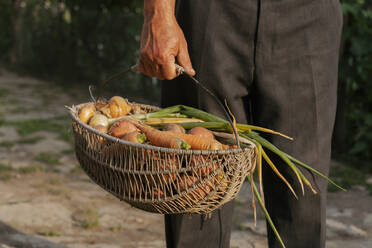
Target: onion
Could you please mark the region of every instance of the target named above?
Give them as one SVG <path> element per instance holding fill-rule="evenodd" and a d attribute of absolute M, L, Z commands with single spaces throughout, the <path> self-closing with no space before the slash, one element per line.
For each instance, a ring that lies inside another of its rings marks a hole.
<path fill-rule="evenodd" d="M 114 118 L 126 115 L 130 112 L 131 108 L 132 107 L 128 105 L 127 101 L 123 98 L 119 96 L 114 96 L 109 100 L 109 104 L 110 114 L 112 118 Z"/>
<path fill-rule="evenodd" d="M 97 126 L 93 126 L 93 128 L 103 133 L 107 133 L 108 129 L 108 127 L 107 126 L 99 125 L 95 125 Z"/>
<path fill-rule="evenodd" d="M 81 108 L 79 112 L 78 117 L 83 123 L 88 123 L 89 121 L 93 116 L 96 112 L 95 104 L 94 103 L 90 103 Z"/>
<path fill-rule="evenodd" d="M 107 129 L 108 129 L 109 123 L 108 118 L 104 115 L 100 114 L 96 114 L 90 119 L 89 124 L 89 125 L 93 127 L 98 126 L 103 126 Z"/>

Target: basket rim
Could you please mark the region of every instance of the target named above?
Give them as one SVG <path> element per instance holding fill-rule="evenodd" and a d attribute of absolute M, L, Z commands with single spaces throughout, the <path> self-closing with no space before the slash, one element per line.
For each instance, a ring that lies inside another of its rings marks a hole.
<path fill-rule="evenodd" d="M 194 155 L 218 155 L 231 154 L 235 154 L 247 151 L 256 148 L 253 146 L 250 148 L 235 148 L 223 150 L 187 150 L 183 149 L 167 148 L 150 145 L 144 144 L 138 144 L 120 139 L 101 132 L 82 122 L 80 120 L 77 116 L 77 109 L 81 106 L 83 106 L 89 103 L 94 103 L 92 102 L 88 102 L 75 105 L 70 106 L 72 107 L 66 106 L 67 110 L 68 109 L 71 116 L 73 120 L 86 129 L 96 134 L 113 142 L 121 144 L 127 146 L 145 149 L 157 152 L 161 152 L 177 154 Z M 161 109 L 155 106 L 143 104 L 132 102 L 132 104 L 138 105 L 144 107 L 152 108 L 156 108 Z"/>

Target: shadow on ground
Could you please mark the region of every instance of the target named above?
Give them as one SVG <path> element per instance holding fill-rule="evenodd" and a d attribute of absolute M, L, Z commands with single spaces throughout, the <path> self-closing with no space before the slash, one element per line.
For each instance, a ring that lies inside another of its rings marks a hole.
<path fill-rule="evenodd" d="M 0 222 L 0 248 L 4 247 L 29 248 L 63 248 L 67 248 L 67 246 L 61 246 L 41 238 L 32 235 L 28 235 L 17 230 L 6 224 L 2 222 Z"/>

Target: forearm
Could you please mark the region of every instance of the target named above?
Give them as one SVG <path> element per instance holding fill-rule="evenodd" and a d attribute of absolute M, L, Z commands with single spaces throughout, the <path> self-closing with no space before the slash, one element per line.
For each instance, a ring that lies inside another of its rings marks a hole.
<path fill-rule="evenodd" d="M 151 19 L 156 18 L 160 18 L 165 20 L 174 18 L 176 16 L 174 15 L 175 9 L 175 0 L 144 0 L 144 17 L 145 21 Z"/>

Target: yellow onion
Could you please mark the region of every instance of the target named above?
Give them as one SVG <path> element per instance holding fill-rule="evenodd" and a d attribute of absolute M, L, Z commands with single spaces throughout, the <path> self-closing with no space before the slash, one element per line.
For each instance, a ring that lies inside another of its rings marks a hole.
<path fill-rule="evenodd" d="M 134 106 L 131 106 L 131 114 L 146 114 L 146 111 L 142 110 L 140 106 L 136 105 L 132 105 Z"/>
<path fill-rule="evenodd" d="M 96 107 L 98 111 L 105 115 L 106 117 L 111 118 L 110 107 L 108 103 L 103 103 L 99 102 L 101 103 L 96 103 Z"/>
<path fill-rule="evenodd" d="M 117 117 L 126 115 L 131 111 L 131 107 L 124 98 L 123 98 L 119 96 L 114 96 L 109 100 L 109 104 L 110 114 L 112 118 L 116 118 Z"/>
<path fill-rule="evenodd" d="M 98 131 L 105 133 L 107 133 L 108 129 L 108 126 L 98 125 L 92 127 Z"/>
<path fill-rule="evenodd" d="M 86 105 L 79 111 L 78 118 L 84 123 L 88 123 L 91 118 L 93 117 L 96 112 L 95 104 L 94 103 L 90 103 Z"/>
<path fill-rule="evenodd" d="M 109 123 L 108 119 L 105 115 L 99 114 L 98 113 L 96 114 L 90 119 L 89 124 L 89 125 L 93 127 L 98 126 L 103 126 L 107 129 L 108 129 Z"/>

